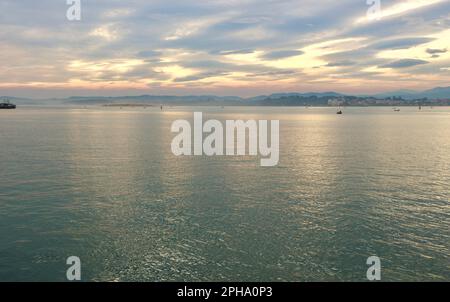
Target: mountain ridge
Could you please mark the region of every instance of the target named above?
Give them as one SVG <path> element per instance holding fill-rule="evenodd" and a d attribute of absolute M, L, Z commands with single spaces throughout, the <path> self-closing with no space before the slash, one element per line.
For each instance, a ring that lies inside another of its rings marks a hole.
<path fill-rule="evenodd" d="M 0 100 L 8 99 L 18 104 L 31 105 L 35 104 L 40 105 L 58 104 L 67 105 L 99 105 L 131 102 L 139 104 L 190 105 L 251 105 L 278 104 L 282 105 L 285 100 L 309 100 L 313 101 L 317 100 L 317 104 L 323 104 L 330 98 L 355 97 L 384 99 L 389 98 L 401 98 L 406 100 L 423 99 L 446 99 L 450 100 L 450 86 L 446 87 L 437 87 L 423 91 L 405 90 L 401 90 L 377 94 L 359 95 L 345 94 L 331 91 L 325 92 L 309 92 L 305 93 L 297 92 L 276 93 L 245 98 L 237 96 L 196 95 L 187 95 L 183 96 L 169 95 L 155 95 L 147 94 L 132 96 L 118 96 L 114 97 L 108 96 L 73 96 L 65 98 L 39 99 L 25 98 L 5 96 L 0 96 Z"/>

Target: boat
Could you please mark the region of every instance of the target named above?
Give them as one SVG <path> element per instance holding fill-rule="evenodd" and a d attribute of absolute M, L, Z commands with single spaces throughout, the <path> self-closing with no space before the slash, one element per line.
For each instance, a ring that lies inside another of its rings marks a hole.
<path fill-rule="evenodd" d="M 400 109 L 396 108 L 393 110 L 396 112 L 400 112 Z"/>
<path fill-rule="evenodd" d="M 16 105 L 9 102 L 9 100 L 7 100 L 5 101 L 0 103 L 0 109 L 16 109 Z"/>
<path fill-rule="evenodd" d="M 340 114 L 339 115 L 344 113 L 341 111 L 343 110 L 339 110 L 339 112 L 338 110 L 336 114 Z"/>

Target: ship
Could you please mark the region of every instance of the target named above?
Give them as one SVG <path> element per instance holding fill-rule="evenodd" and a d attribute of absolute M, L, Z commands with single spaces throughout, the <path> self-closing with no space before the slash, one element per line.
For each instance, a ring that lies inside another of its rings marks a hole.
<path fill-rule="evenodd" d="M 7 101 L 0 102 L 0 109 L 16 109 L 16 105 L 9 102 L 9 100 L 5 100 Z"/>

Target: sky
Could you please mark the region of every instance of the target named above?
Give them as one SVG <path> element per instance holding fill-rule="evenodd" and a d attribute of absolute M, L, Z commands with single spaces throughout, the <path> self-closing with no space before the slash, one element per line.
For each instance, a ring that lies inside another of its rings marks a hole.
<path fill-rule="evenodd" d="M 380 0 L 381 10 L 374 10 L 376 0 L 136 0 L 127 1 L 107 0 L 81 0 L 81 20 L 70 21 L 67 17 L 68 0 L 0 0 L 0 95 L 41 98 L 76 96 L 113 96 L 151 94 L 158 95 L 223 95 L 252 96 L 281 92 L 315 92 L 334 91 L 352 94 L 378 93 L 401 90 L 424 90 L 440 86 L 450 86 L 450 0 Z"/>

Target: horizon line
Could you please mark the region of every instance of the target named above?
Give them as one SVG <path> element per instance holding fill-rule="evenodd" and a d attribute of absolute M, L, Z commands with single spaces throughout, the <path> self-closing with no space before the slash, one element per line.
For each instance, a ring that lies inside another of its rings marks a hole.
<path fill-rule="evenodd" d="M 257 94 L 250 96 L 235 95 L 215 94 L 151 94 L 147 93 L 139 94 L 117 95 L 118 96 L 108 95 L 73 95 L 62 97 L 47 96 L 41 97 L 24 97 L 13 95 L 1 95 L 0 98 L 13 98 L 35 100 L 63 99 L 76 98 L 110 98 L 133 97 L 151 96 L 154 97 L 209 97 L 207 96 L 216 97 L 232 97 L 244 99 L 249 99 L 257 97 L 269 96 L 279 94 L 328 94 L 326 93 L 335 94 L 339 94 L 343 96 L 354 96 L 367 97 L 398 92 L 402 91 L 405 93 L 419 93 L 424 92 L 430 90 L 442 88 L 450 88 L 450 86 L 438 86 L 423 90 L 401 89 L 394 91 L 387 91 L 375 93 L 359 93 L 355 94 L 336 91 L 309 91 L 305 92 L 297 91 L 275 92 L 268 93 L 264 94 Z"/>

